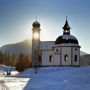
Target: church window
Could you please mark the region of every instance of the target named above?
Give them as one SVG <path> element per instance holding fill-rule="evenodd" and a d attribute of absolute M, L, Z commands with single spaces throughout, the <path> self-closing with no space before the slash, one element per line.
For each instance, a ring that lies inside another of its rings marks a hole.
<path fill-rule="evenodd" d="M 70 31 L 68 30 L 63 31 L 66 33 L 70 33 Z"/>
<path fill-rule="evenodd" d="M 53 62 L 53 55 L 50 55 L 49 57 L 49 61 L 52 62 Z"/>
<path fill-rule="evenodd" d="M 65 55 L 64 60 L 65 61 L 67 62 L 68 60 L 68 55 Z"/>
<path fill-rule="evenodd" d="M 51 48 L 54 50 L 54 47 Z"/>
<path fill-rule="evenodd" d="M 75 63 L 77 60 L 77 55 L 75 55 Z"/>
<path fill-rule="evenodd" d="M 57 50 L 56 48 L 56 52 L 59 52 L 58 48 Z"/>
<path fill-rule="evenodd" d="M 41 56 L 39 56 L 39 63 L 41 63 Z"/>
<path fill-rule="evenodd" d="M 75 51 L 77 51 L 77 48 L 75 48 Z"/>

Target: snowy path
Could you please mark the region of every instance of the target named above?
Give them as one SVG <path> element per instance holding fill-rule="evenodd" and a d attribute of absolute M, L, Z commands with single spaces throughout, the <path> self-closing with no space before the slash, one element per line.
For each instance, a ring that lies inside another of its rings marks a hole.
<path fill-rule="evenodd" d="M 0 68 L 0 90 L 23 90 L 23 89 L 26 85 L 28 81 L 30 78 L 25 78 L 22 76 L 16 74 L 20 74 L 18 72 L 13 69 L 15 68 L 12 68 L 13 72 L 12 70 L 11 75 L 6 75 L 6 72 L 9 68 L 10 67 L 2 66 Z"/>
<path fill-rule="evenodd" d="M 5 84 L 4 80 L 1 79 L 5 76 L 3 75 L 4 71 L 2 70 L 0 70 L 0 90 L 9 90 L 9 89 Z"/>
<path fill-rule="evenodd" d="M 10 77 L 4 77 L 0 78 L 0 90 L 23 90 L 23 89 L 26 85 L 29 79 L 27 78 L 16 78 L 12 77 L 14 78 Z"/>
<path fill-rule="evenodd" d="M 0 90 L 9 90 L 9 88 L 5 85 L 4 80 L 0 80 Z"/>

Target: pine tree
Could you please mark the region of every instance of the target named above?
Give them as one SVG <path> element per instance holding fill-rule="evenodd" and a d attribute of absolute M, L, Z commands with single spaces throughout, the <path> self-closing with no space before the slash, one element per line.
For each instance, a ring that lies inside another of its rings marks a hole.
<path fill-rule="evenodd" d="M 31 64 L 28 56 L 23 55 L 25 54 L 20 54 L 20 55 L 16 64 L 16 70 L 20 72 L 21 72 L 29 68 L 30 68 Z"/>

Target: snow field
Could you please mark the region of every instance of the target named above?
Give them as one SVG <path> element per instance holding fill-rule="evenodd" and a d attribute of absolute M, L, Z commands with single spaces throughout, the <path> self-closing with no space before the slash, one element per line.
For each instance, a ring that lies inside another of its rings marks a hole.
<path fill-rule="evenodd" d="M 0 77 L 0 90 L 4 90 L 3 88 L 5 88 L 5 90 L 16 90 L 16 89 L 19 90 L 90 90 L 90 66 L 86 66 L 88 67 L 42 67 L 37 69 L 37 74 L 35 74 L 35 68 L 32 68 L 25 71 L 21 73 L 16 73 L 16 72 L 16 71 L 14 71 L 12 72 L 16 74 L 5 76 L 5 75 Z"/>

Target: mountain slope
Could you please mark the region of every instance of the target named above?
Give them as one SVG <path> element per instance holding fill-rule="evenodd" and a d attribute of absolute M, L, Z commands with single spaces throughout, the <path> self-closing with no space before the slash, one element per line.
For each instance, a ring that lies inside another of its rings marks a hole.
<path fill-rule="evenodd" d="M 4 52 L 2 53 L 9 52 L 10 54 L 11 55 L 16 54 L 14 55 L 18 56 L 22 53 L 26 55 L 31 55 L 32 51 L 31 47 L 32 49 L 32 41 L 27 39 L 28 40 L 25 40 L 21 42 L 14 44 L 12 44 L 6 45 L 0 48 L 0 51 Z"/>
<path fill-rule="evenodd" d="M 85 54 L 87 55 L 82 55 L 81 58 L 80 62 L 80 66 L 85 66 L 90 65 L 90 54 Z"/>
<path fill-rule="evenodd" d="M 82 55 L 86 55 L 89 54 L 83 51 L 81 51 L 80 53 L 81 57 Z"/>
<path fill-rule="evenodd" d="M 0 48 L 0 52 L 1 50 L 4 54 L 6 51 L 10 53 L 10 55 L 16 54 L 14 55 L 18 56 L 22 53 L 26 55 L 31 55 L 32 53 L 32 40 L 27 39 L 23 41 L 15 44 L 4 45 L 4 46 Z M 82 51 L 81 50 L 80 55 L 86 55 L 87 53 Z"/>

